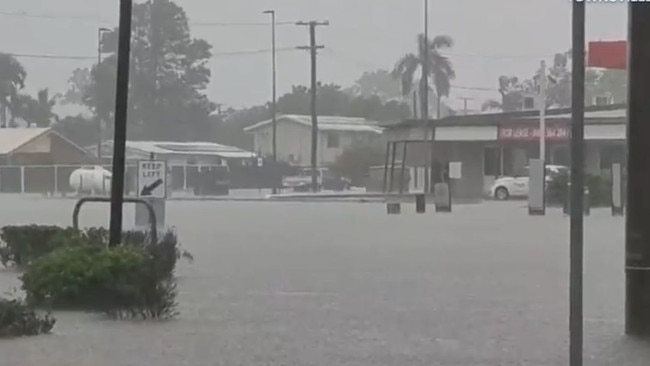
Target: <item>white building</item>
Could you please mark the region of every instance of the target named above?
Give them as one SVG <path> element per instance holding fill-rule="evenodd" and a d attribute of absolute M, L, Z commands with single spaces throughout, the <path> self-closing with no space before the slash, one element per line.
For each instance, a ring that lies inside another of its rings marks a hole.
<path fill-rule="evenodd" d="M 371 144 L 382 140 L 382 130 L 378 122 L 360 118 L 356 118 L 332 116 L 318 116 L 318 166 L 332 164 L 342 152 L 356 145 Z M 312 122 L 310 116 L 298 115 L 283 115 L 277 117 L 277 152 L 278 160 L 299 166 L 308 166 L 311 161 L 311 140 Z M 245 128 L 246 132 L 253 134 L 255 151 L 264 156 L 272 156 L 272 120 L 267 120 Z"/>
<path fill-rule="evenodd" d="M 221 165 L 232 164 L 241 165 L 245 162 L 250 162 L 258 156 L 253 152 L 246 151 L 235 147 L 217 144 L 210 142 L 175 142 L 153 141 L 126 141 L 126 157 L 128 161 L 148 159 L 153 153 L 156 159 L 165 160 L 171 165 L 194 165 L 192 164 Z M 111 159 L 113 154 L 113 141 L 107 141 L 102 144 L 102 155 L 106 161 Z M 91 146 L 86 149 L 95 156 L 97 150 L 96 146 Z"/>

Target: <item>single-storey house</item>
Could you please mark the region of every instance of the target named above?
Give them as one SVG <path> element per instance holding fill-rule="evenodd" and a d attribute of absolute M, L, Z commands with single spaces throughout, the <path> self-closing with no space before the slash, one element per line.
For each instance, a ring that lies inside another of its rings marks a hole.
<path fill-rule="evenodd" d="M 0 193 L 37 193 L 54 192 L 65 189 L 68 185 L 68 179 L 70 172 L 80 165 L 93 164 L 95 160 L 86 150 L 49 128 L 21 128 L 0 128 Z"/>
<path fill-rule="evenodd" d="M 318 116 L 318 131 L 317 164 L 321 166 L 332 164 L 344 150 L 360 144 L 371 144 L 382 140 L 382 129 L 378 122 L 361 118 L 357 118 L 334 116 Z M 276 127 L 277 155 L 279 160 L 297 166 L 310 166 L 311 159 L 312 123 L 311 116 L 299 115 L 282 115 L 277 117 Z M 271 120 L 266 120 L 245 128 L 246 132 L 253 134 L 255 151 L 264 156 L 272 156 L 273 129 Z"/>
<path fill-rule="evenodd" d="M 170 165 L 242 165 L 249 162 L 257 156 L 255 153 L 235 147 L 209 142 L 176 142 L 154 141 L 126 141 L 126 156 L 127 162 L 150 159 L 152 153 L 157 160 L 165 160 Z M 107 141 L 102 144 L 102 156 L 108 163 L 113 155 L 113 141 Z M 97 150 L 96 146 L 91 146 L 86 149 L 95 156 Z"/>
<path fill-rule="evenodd" d="M 93 161 L 93 157 L 84 149 L 50 128 L 0 128 L 0 166 L 15 165 L 48 165 L 83 164 L 87 164 Z"/>

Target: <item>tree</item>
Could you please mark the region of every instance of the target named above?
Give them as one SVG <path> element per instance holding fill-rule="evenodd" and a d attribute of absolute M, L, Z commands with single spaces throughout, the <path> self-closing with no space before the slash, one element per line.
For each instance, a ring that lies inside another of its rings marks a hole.
<path fill-rule="evenodd" d="M 331 167 L 331 170 L 335 173 L 351 180 L 353 186 L 364 186 L 369 169 L 373 166 L 380 166 L 384 164 L 385 154 L 384 146 L 361 145 L 363 146 L 355 146 L 350 149 L 345 150 L 341 155 L 339 155 Z"/>
<path fill-rule="evenodd" d="M 381 69 L 370 72 L 364 72 L 362 76 L 358 79 L 352 87 L 347 90 L 351 95 L 366 98 L 378 97 L 383 103 L 390 101 L 403 99 L 399 81 L 394 78 L 390 71 Z"/>
<path fill-rule="evenodd" d="M 392 73 L 393 77 L 401 80 L 401 88 L 404 97 L 409 96 L 413 90 L 416 73 L 420 72 L 419 90 L 421 111 L 422 115 L 427 115 L 429 111 L 425 110 L 427 104 L 424 98 L 424 91 L 427 85 L 429 85 L 428 81 L 432 81 L 435 88 L 435 92 L 437 96 L 437 109 L 439 115 L 441 110 L 441 97 L 448 97 L 451 87 L 451 82 L 455 77 L 455 72 L 451 61 L 445 56 L 440 53 L 440 50 L 453 47 L 453 41 L 451 37 L 444 35 L 435 37 L 425 45 L 425 35 L 418 35 L 418 54 L 410 53 L 401 58 L 396 65 Z M 423 67 L 426 55 L 428 55 L 428 63 L 427 67 Z M 428 75 L 423 75 L 423 69 L 428 69 Z"/>
<path fill-rule="evenodd" d="M 16 112 L 15 115 L 23 119 L 30 124 L 35 124 L 39 127 L 49 127 L 53 121 L 57 121 L 58 117 L 53 111 L 54 106 L 57 104 L 58 95 L 50 98 L 48 89 L 45 89 L 38 91 L 36 99 L 28 95 L 20 95 L 16 98 L 17 104 L 15 108 Z"/>
<path fill-rule="evenodd" d="M 63 94 L 62 102 L 66 104 L 74 104 L 81 105 L 86 104 L 85 101 L 87 97 L 86 93 L 90 92 L 93 82 L 93 76 L 89 68 L 78 68 L 73 71 L 72 75 L 68 80 L 68 89 L 64 95 Z"/>
<path fill-rule="evenodd" d="M 0 53 L 0 127 L 8 127 L 7 113 L 11 111 L 11 118 L 8 124 L 14 125 L 16 101 L 17 102 L 19 90 L 23 89 L 24 87 L 27 74 L 21 63 L 12 55 Z"/>
<path fill-rule="evenodd" d="M 318 85 L 317 101 L 319 115 L 354 117 L 360 117 L 382 122 L 398 122 L 410 116 L 409 106 L 398 101 L 390 101 L 384 104 L 378 96 L 366 98 L 349 94 L 336 84 Z M 213 116 L 212 120 L 215 127 L 214 132 L 216 141 L 223 144 L 232 145 L 249 150 L 253 149 L 253 141 L 251 136 L 243 131 L 248 126 L 271 118 L 270 104 L 266 104 L 236 111 L 232 110 L 227 111 L 224 116 Z M 304 86 L 293 86 L 291 92 L 281 96 L 277 101 L 277 110 L 279 114 L 310 115 L 310 89 Z"/>
<path fill-rule="evenodd" d="M 211 45 L 204 40 L 192 38 L 187 17 L 183 9 L 170 0 L 150 0 L 134 5 L 133 14 L 128 133 L 130 139 L 176 140 L 180 141 L 204 139 L 210 131 L 210 114 L 216 109 L 204 94 L 211 76 L 207 63 L 211 57 Z M 90 107 L 99 118 L 109 122 L 113 117 L 115 92 L 117 29 L 106 33 L 102 41 L 102 50 L 109 55 L 99 64 L 90 69 L 91 83 L 86 83 L 82 73 L 73 74 L 70 94 L 74 96 L 79 94 L 76 90 L 84 89 L 82 103 Z"/>
<path fill-rule="evenodd" d="M 96 124 L 92 121 L 87 119 L 82 116 L 69 116 L 55 122 L 52 126 L 54 130 L 74 142 L 80 146 L 88 146 L 97 143 L 97 129 Z"/>
<path fill-rule="evenodd" d="M 609 97 L 613 103 L 625 103 L 627 93 L 627 73 L 623 70 L 605 70 L 599 71 L 588 68 L 585 73 L 585 105 L 594 105 L 596 97 Z M 571 51 L 563 53 L 557 53 L 554 57 L 553 62 L 548 71 L 549 85 L 548 83 L 546 108 L 570 107 L 572 103 L 571 97 L 572 77 L 569 67 L 571 59 Z M 490 99 L 483 104 L 483 110 L 498 109 L 507 112 L 521 110 L 523 106 L 523 97 L 528 96 L 534 96 L 538 93 L 539 77 L 538 72 L 532 78 L 521 81 L 516 77 L 510 76 L 500 76 L 499 81 L 499 91 L 502 96 L 501 103 Z"/>

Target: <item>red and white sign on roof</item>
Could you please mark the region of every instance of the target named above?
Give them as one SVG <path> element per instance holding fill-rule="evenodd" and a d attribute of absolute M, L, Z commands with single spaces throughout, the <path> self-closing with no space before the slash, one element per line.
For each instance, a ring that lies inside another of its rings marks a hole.
<path fill-rule="evenodd" d="M 526 126 L 524 127 L 499 127 L 499 140 L 522 141 L 535 141 L 539 140 L 541 135 L 539 127 Z M 562 126 L 546 126 L 546 140 L 553 141 L 564 141 L 569 139 L 570 135 L 570 131 L 568 127 Z"/>

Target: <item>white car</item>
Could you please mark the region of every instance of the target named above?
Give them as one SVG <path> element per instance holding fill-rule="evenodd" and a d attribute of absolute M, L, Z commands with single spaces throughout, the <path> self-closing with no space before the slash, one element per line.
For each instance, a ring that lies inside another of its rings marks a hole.
<path fill-rule="evenodd" d="M 514 177 L 501 177 L 497 179 L 491 187 L 489 193 L 490 197 L 500 200 L 507 200 L 512 197 L 523 198 L 528 197 L 529 191 L 529 176 L 528 167 L 526 167 L 521 175 Z M 565 166 L 555 165 L 546 165 L 546 176 L 545 180 L 547 185 L 556 175 L 563 173 L 568 173 L 569 168 Z"/>

